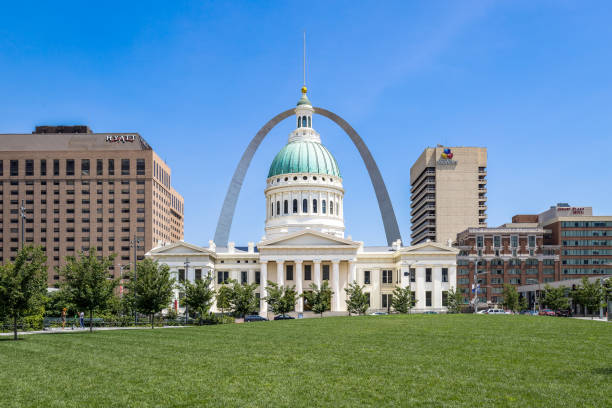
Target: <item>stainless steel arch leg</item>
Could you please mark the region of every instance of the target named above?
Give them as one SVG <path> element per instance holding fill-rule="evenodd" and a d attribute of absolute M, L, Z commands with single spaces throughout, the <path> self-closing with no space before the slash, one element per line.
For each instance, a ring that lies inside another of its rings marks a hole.
<path fill-rule="evenodd" d="M 226 245 L 229 239 L 229 234 L 239 194 L 247 171 L 251 161 L 257 149 L 270 130 L 283 120 L 294 114 L 294 109 L 289 109 L 275 116 L 263 126 L 251 141 L 242 156 L 229 185 L 217 225 L 214 240 L 217 245 Z M 315 112 L 332 120 L 344 130 L 351 139 L 357 148 L 367 169 L 376 194 L 382 218 L 388 245 L 401 237 L 393 208 L 385 185 L 379 170 L 367 146 L 355 130 L 342 118 L 330 111 L 315 106 Z"/>

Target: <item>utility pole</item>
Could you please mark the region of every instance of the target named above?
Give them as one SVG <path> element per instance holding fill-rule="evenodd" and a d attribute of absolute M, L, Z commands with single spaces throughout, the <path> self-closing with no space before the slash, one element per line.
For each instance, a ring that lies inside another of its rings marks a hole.
<path fill-rule="evenodd" d="M 134 299 L 135 301 L 136 289 L 136 285 L 135 285 L 137 278 L 137 254 L 138 244 L 143 241 L 137 237 L 135 235 L 133 239 L 130 243 L 134 250 L 134 277 L 133 275 L 134 283 Z M 137 312 L 135 308 L 134 309 L 134 320 L 136 326 L 137 324 Z"/>
<path fill-rule="evenodd" d="M 21 249 L 23 249 L 25 241 L 24 235 L 25 231 L 25 227 L 26 211 L 24 203 L 24 200 L 22 200 L 20 209 L 21 227 Z"/>
<path fill-rule="evenodd" d="M 184 264 L 185 268 L 185 281 L 188 281 L 188 269 L 190 264 L 189 260 L 186 256 Z M 185 325 L 187 325 L 188 321 L 188 306 L 186 302 L 185 304 Z"/>

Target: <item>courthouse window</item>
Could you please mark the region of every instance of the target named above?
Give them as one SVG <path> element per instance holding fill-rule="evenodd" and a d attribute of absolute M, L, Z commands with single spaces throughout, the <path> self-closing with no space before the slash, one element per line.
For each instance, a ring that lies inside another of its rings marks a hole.
<path fill-rule="evenodd" d="M 382 283 L 385 284 L 389 284 L 393 283 L 392 280 L 392 270 L 383 270 L 382 273 Z"/>
<path fill-rule="evenodd" d="M 432 282 L 432 269 L 430 268 L 426 268 L 426 282 Z"/>
<path fill-rule="evenodd" d="M 426 306 L 430 307 L 431 305 L 432 307 L 432 292 L 430 291 L 426 291 Z"/>
<path fill-rule="evenodd" d="M 329 276 L 330 274 L 329 269 L 329 265 L 322 265 L 322 280 L 329 280 Z"/>
<path fill-rule="evenodd" d="M 371 279 L 370 276 L 370 271 L 366 270 L 365 272 L 364 270 L 364 284 L 370 284 Z"/>
<path fill-rule="evenodd" d="M 287 265 L 286 268 L 286 280 L 293 280 L 293 265 Z"/>
<path fill-rule="evenodd" d="M 311 265 L 304 265 L 304 280 L 310 281 L 312 279 L 311 275 Z"/>
<path fill-rule="evenodd" d="M 442 282 L 448 282 L 448 268 L 442 268 Z"/>

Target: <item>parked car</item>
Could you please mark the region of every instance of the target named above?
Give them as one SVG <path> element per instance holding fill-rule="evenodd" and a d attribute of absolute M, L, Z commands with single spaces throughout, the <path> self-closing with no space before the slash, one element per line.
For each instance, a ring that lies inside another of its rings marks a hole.
<path fill-rule="evenodd" d="M 555 313 L 556 316 L 559 317 L 570 317 L 571 315 L 571 311 L 569 310 L 557 310 Z"/>
<path fill-rule="evenodd" d="M 480 309 L 477 313 L 476 311 L 476 314 L 487 314 L 487 309 L 483 309 L 481 311 Z"/>
<path fill-rule="evenodd" d="M 385 312 L 377 311 L 379 312 L 373 312 L 369 314 L 371 315 L 386 315 L 389 313 Z"/>
<path fill-rule="evenodd" d="M 274 317 L 274 320 L 288 320 L 295 319 L 295 318 L 289 315 L 278 315 Z"/>
<path fill-rule="evenodd" d="M 542 309 L 538 314 L 541 316 L 555 316 L 555 311 L 554 311 L 550 309 Z"/>
<path fill-rule="evenodd" d="M 525 310 L 520 312 L 521 315 L 530 315 L 534 316 L 539 314 L 538 313 L 537 311 L 529 310 Z"/>
<path fill-rule="evenodd" d="M 507 314 L 505 310 L 501 309 L 488 309 L 486 312 L 486 314 L 496 315 L 500 315 Z"/>
<path fill-rule="evenodd" d="M 264 317 L 257 315 L 246 315 L 244 319 L 245 322 L 249 322 L 264 321 L 268 321 L 268 319 Z"/>
<path fill-rule="evenodd" d="M 422 314 L 439 314 L 435 311 L 426 311 Z"/>

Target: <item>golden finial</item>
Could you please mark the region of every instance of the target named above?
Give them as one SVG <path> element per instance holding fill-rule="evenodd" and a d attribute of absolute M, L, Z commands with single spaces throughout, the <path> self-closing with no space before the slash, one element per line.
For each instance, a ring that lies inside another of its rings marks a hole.
<path fill-rule="evenodd" d="M 308 93 L 307 92 L 307 88 L 308 87 L 304 86 L 301 88 L 301 92 L 304 94 Z"/>

